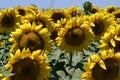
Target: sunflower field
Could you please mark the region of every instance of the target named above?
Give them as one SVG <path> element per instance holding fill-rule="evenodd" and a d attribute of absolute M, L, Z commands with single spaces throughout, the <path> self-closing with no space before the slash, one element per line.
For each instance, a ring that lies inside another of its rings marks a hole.
<path fill-rule="evenodd" d="M 87 1 L 83 4 L 83 8 L 76 6 L 72 6 L 69 8 L 59 8 L 41 9 L 34 5 L 27 6 L 25 7 L 21 6 L 17 6 L 10 8 L 0 9 L 0 80 L 120 80 L 120 8 L 116 6 L 108 6 L 104 8 L 101 8 L 97 6 L 92 5 L 92 2 Z"/>

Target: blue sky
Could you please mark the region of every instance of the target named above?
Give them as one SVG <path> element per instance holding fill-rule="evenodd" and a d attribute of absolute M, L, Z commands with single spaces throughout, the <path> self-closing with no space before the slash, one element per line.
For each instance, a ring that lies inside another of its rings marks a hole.
<path fill-rule="evenodd" d="M 119 7 L 120 7 L 120 0 L 1 0 L 0 4 L 0 8 L 5 8 L 14 7 L 18 5 L 25 6 L 30 6 L 28 5 L 33 4 L 37 6 L 42 9 L 53 8 L 68 8 L 72 6 L 72 5 L 76 5 L 77 6 L 82 7 L 82 6 L 85 1 L 89 1 L 93 3 L 91 4 L 98 6 L 102 8 L 107 7 L 105 6 L 115 5 Z"/>

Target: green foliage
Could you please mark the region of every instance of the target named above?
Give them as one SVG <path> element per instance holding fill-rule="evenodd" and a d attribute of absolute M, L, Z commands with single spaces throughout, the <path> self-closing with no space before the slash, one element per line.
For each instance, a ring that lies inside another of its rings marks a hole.
<path fill-rule="evenodd" d="M 8 72 L 6 71 L 8 70 L 3 67 L 8 61 L 9 57 L 9 49 L 10 51 L 11 44 L 8 40 L 10 36 L 8 35 L 2 34 L 1 32 L 0 36 L 0 40 L 3 41 L 4 45 L 2 46 L 0 46 L 0 71 L 3 75 L 4 76 L 12 76 L 13 74 Z"/>
<path fill-rule="evenodd" d="M 3 75 L 3 77 L 8 76 L 13 76 L 15 74 L 11 73 L 10 73 L 7 71 L 8 69 L 4 67 L 0 67 L 0 71 Z"/>
<path fill-rule="evenodd" d="M 93 42 L 88 46 L 88 50 L 84 50 L 83 54 L 82 52 L 74 53 L 70 53 L 63 51 L 62 51 L 58 48 L 54 46 L 53 49 L 53 50 L 48 56 L 50 60 L 51 60 L 50 65 L 52 68 L 51 74 L 52 78 L 51 76 L 50 80 L 80 80 L 80 73 L 84 72 L 84 69 L 83 69 L 85 65 L 85 62 L 87 62 L 88 57 L 93 54 L 95 53 L 99 53 L 100 50 L 97 48 L 99 44 L 98 42 Z"/>
<path fill-rule="evenodd" d="M 88 1 L 87 1 L 83 4 L 84 12 L 86 15 L 91 15 L 92 13 L 92 3 Z"/>

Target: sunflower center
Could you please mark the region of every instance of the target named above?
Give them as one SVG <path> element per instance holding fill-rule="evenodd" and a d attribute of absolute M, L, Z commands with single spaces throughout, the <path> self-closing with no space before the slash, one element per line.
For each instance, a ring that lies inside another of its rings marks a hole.
<path fill-rule="evenodd" d="M 110 13 L 111 13 L 115 11 L 115 10 L 116 9 L 112 8 L 107 11 Z"/>
<path fill-rule="evenodd" d="M 79 27 L 75 27 L 70 29 L 69 29 L 65 36 L 65 40 L 67 44 L 74 46 L 78 46 L 78 45 L 82 44 L 83 40 L 84 42 L 85 35 L 84 37 L 84 33 Z"/>
<path fill-rule="evenodd" d="M 26 58 L 24 59 L 23 59 L 14 64 L 13 67 L 12 73 L 14 73 L 16 74 L 10 77 L 11 79 L 12 80 L 37 80 L 37 78 L 39 75 L 39 70 L 40 72 L 39 65 L 37 62 L 37 61 L 29 59 L 31 58 Z"/>
<path fill-rule="evenodd" d="M 15 23 L 15 17 L 13 15 L 9 14 L 5 14 L 1 20 L 1 25 L 7 28 L 13 27 Z"/>
<path fill-rule="evenodd" d="M 98 12 L 98 10 L 94 8 L 92 8 L 92 13 L 96 14 L 94 13 Z"/>
<path fill-rule="evenodd" d="M 23 16 L 25 16 L 26 13 L 24 9 L 18 9 L 19 14 Z"/>
<path fill-rule="evenodd" d="M 116 46 L 114 48 L 112 45 L 112 49 L 113 47 L 115 51 L 116 52 L 120 51 L 120 41 L 115 40 L 115 42 Z"/>
<path fill-rule="evenodd" d="M 53 32 L 52 30 L 52 36 L 51 34 L 50 39 L 54 40 L 58 37 L 58 33 L 55 29 Z"/>
<path fill-rule="evenodd" d="M 29 74 L 31 71 L 32 70 L 28 67 L 25 67 L 23 70 L 23 74 L 28 75 L 29 75 Z"/>
<path fill-rule="evenodd" d="M 96 80 L 116 80 L 114 79 L 118 76 L 119 72 L 119 64 L 118 60 L 111 58 L 107 58 L 109 59 L 105 59 L 104 62 L 106 66 L 107 70 L 105 70 L 102 68 L 97 64 L 95 65 L 92 71 L 92 77 Z"/>
<path fill-rule="evenodd" d="M 71 16 L 74 17 L 77 15 L 77 11 L 72 11 Z"/>
<path fill-rule="evenodd" d="M 43 49 L 44 47 L 44 42 L 42 38 L 35 33 L 34 32 L 30 32 L 30 33 L 25 34 L 21 37 L 20 44 L 19 45 L 21 50 L 24 48 L 28 48 L 32 51 L 38 50 L 39 49 Z"/>
<path fill-rule="evenodd" d="M 54 22 L 57 23 L 57 20 L 61 20 L 61 19 L 66 17 L 61 13 L 53 13 L 52 16 L 51 16 Z"/>
<path fill-rule="evenodd" d="M 104 24 L 100 19 L 99 21 L 95 21 L 95 25 L 96 26 L 92 27 L 92 29 L 96 36 L 97 35 L 98 35 L 102 33 L 104 29 Z"/>
<path fill-rule="evenodd" d="M 116 13 L 115 16 L 115 18 L 120 18 L 120 13 Z"/>

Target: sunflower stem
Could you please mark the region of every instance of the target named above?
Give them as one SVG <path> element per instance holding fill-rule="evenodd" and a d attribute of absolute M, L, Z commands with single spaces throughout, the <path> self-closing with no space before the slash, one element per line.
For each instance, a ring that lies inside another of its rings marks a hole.
<path fill-rule="evenodd" d="M 69 76 L 69 80 L 73 79 L 72 78 L 72 76 Z"/>
<path fill-rule="evenodd" d="M 72 59 L 73 55 L 71 51 L 69 55 L 70 57 L 69 63 L 72 67 Z"/>
<path fill-rule="evenodd" d="M 7 44 L 6 39 L 5 37 L 6 35 L 4 32 L 3 35 L 3 39 L 4 45 L 3 46 L 5 50 L 6 48 L 6 42 Z"/>
<path fill-rule="evenodd" d="M 4 65 L 2 59 L 1 62 L 0 62 L 2 66 Z"/>
<path fill-rule="evenodd" d="M 4 49 L 6 49 L 6 40 L 2 40 L 4 41 Z"/>

